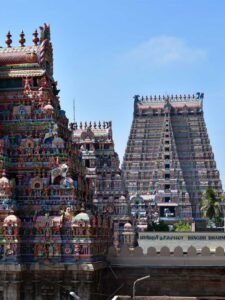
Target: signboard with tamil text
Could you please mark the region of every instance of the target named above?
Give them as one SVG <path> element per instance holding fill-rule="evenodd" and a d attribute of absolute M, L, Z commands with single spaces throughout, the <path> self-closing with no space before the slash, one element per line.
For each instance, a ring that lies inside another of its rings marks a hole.
<path fill-rule="evenodd" d="M 211 251 L 215 251 L 218 246 L 225 248 L 225 233 L 214 233 L 210 232 L 200 233 L 185 232 L 181 233 L 171 232 L 140 232 L 138 239 L 138 245 L 143 248 L 143 252 L 147 254 L 147 249 L 150 247 L 154 247 L 159 252 L 162 247 L 167 246 L 172 253 L 176 247 L 179 246 L 184 250 L 182 251 L 187 251 L 190 246 L 194 246 L 199 252 L 203 247 L 207 246 Z"/>

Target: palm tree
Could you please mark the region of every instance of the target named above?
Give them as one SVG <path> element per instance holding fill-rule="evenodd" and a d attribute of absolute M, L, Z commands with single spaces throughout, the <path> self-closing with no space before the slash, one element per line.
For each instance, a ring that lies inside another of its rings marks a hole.
<path fill-rule="evenodd" d="M 221 222 L 222 212 L 221 204 L 222 198 L 219 197 L 217 193 L 213 188 L 210 187 L 203 193 L 200 206 L 200 210 L 202 211 L 203 215 L 203 217 L 206 217 L 218 224 Z"/>

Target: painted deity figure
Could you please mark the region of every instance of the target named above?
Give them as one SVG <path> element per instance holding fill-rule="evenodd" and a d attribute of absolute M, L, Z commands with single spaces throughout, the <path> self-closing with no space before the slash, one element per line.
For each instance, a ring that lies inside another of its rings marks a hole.
<path fill-rule="evenodd" d="M 43 256 L 43 245 L 42 244 L 38 244 L 37 247 L 37 255 L 39 256 Z"/>
<path fill-rule="evenodd" d="M 48 238 L 51 236 L 51 230 L 48 226 L 48 224 L 45 229 L 45 237 Z"/>
<path fill-rule="evenodd" d="M 14 233 L 14 229 L 10 223 L 7 228 L 7 234 L 9 235 L 13 235 Z"/>
<path fill-rule="evenodd" d="M 54 256 L 60 256 L 61 254 L 61 248 L 60 244 L 55 244 L 54 247 Z"/>
<path fill-rule="evenodd" d="M 80 246 L 79 245 L 75 245 L 74 252 L 74 256 L 76 260 L 78 260 L 80 255 Z"/>
<path fill-rule="evenodd" d="M 64 221 L 69 222 L 71 222 L 73 217 L 73 213 L 71 207 L 67 207 L 65 212 L 64 215 Z"/>
<path fill-rule="evenodd" d="M 5 244 L 5 256 L 12 256 L 13 254 L 13 250 L 11 244 L 7 244 L 6 246 Z"/>
<path fill-rule="evenodd" d="M 8 216 L 4 219 L 3 226 L 3 234 L 5 239 L 8 240 L 14 240 L 18 239 L 19 233 L 19 228 L 21 223 L 20 219 L 15 216 L 15 215 L 12 214 Z"/>
<path fill-rule="evenodd" d="M 51 243 L 48 248 L 48 251 L 49 257 L 52 257 L 54 253 L 54 251 L 53 253 L 54 249 Z"/>

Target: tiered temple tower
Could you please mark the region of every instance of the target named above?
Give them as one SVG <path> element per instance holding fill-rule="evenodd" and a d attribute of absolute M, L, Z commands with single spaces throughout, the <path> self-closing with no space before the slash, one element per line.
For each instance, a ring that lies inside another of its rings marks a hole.
<path fill-rule="evenodd" d="M 127 198 L 127 194 L 125 190 L 124 182 L 119 165 L 119 160 L 118 155 L 115 151 L 112 130 L 112 124 L 110 120 L 109 122 L 93 122 L 88 123 L 86 122 L 78 124 L 76 123 L 71 124 L 73 132 L 73 143 L 79 147 L 83 165 L 86 169 L 86 178 L 88 185 L 90 204 L 96 211 L 102 215 L 106 215 L 110 217 L 113 224 L 114 232 L 114 244 L 117 248 L 125 243 L 124 233 L 125 225 L 129 226 L 132 218 L 130 218 Z"/>
<path fill-rule="evenodd" d="M 111 239 L 110 221 L 108 217 L 84 212 L 87 206 L 88 190 L 84 170 L 79 159 L 79 149 L 72 143 L 71 132 L 68 127 L 68 120 L 60 106 L 57 84 L 53 77 L 53 54 L 49 26 L 45 24 L 41 29 L 39 38 L 36 30 L 33 35 L 33 46 L 25 46 L 25 34 L 21 33 L 18 47 L 12 47 L 11 33 L 7 33 L 6 48 L 0 48 L 0 156 L 0 226 L 2 230 L 0 242 L 0 250 L 3 263 L 23 262 L 74 263 L 81 259 L 91 261 L 93 257 L 103 258 Z"/>
<path fill-rule="evenodd" d="M 222 192 L 222 188 L 214 157 L 208 136 L 203 114 L 203 94 L 197 93 L 197 95 L 145 97 L 134 96 L 134 116 L 125 154 L 122 169 L 131 201 L 131 212 L 138 219 L 138 223 L 146 227 L 146 223 L 160 219 L 169 222 L 173 222 L 179 218 L 186 219 L 199 217 L 199 205 L 202 193 L 209 187 L 215 188 L 219 193 Z"/>

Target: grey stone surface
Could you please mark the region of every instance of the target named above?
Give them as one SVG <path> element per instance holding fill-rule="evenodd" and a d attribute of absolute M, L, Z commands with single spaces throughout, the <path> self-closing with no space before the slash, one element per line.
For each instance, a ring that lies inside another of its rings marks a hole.
<path fill-rule="evenodd" d="M 177 246 L 174 250 L 174 256 L 179 257 L 183 256 L 183 249 L 179 246 Z"/>
<path fill-rule="evenodd" d="M 150 256 L 157 256 L 157 253 L 155 248 L 153 247 L 149 247 L 147 250 L 147 255 Z"/>

